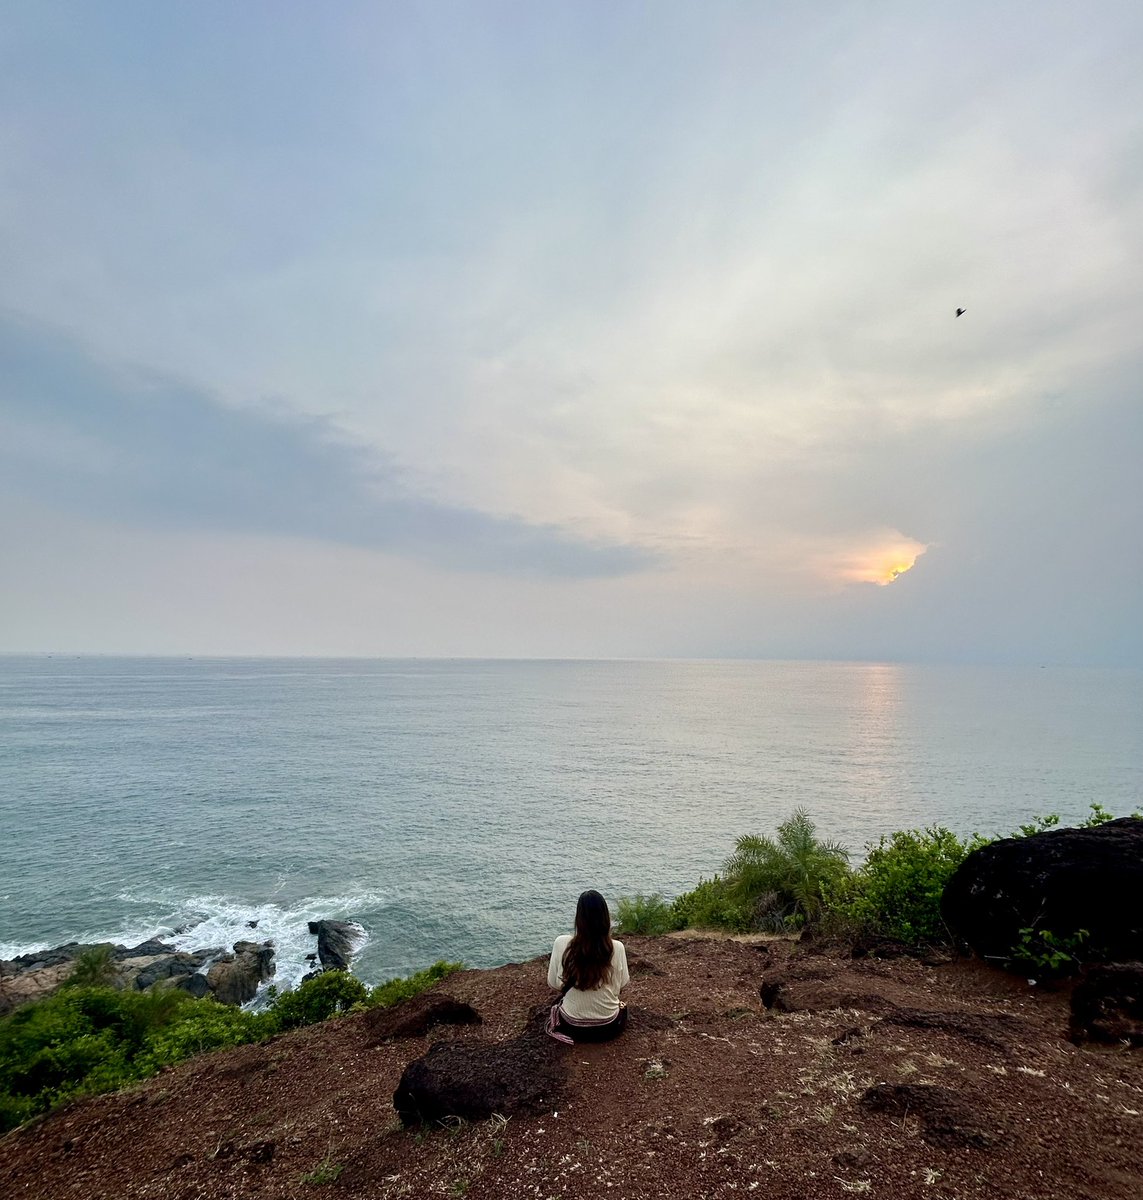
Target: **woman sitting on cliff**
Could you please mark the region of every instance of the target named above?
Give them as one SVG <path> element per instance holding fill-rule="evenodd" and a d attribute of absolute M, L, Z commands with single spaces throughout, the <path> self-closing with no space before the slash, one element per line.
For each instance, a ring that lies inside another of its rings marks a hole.
<path fill-rule="evenodd" d="M 619 991 L 630 981 L 624 945 L 610 936 L 610 914 L 604 897 L 598 891 L 590 890 L 581 894 L 577 904 L 574 935 L 561 935 L 555 939 L 548 970 L 549 987 L 563 989 L 560 1001 L 552 1006 L 548 1024 L 548 1034 L 562 1042 L 603 1042 L 618 1036 L 626 1026 L 628 1008 L 619 998 Z"/>

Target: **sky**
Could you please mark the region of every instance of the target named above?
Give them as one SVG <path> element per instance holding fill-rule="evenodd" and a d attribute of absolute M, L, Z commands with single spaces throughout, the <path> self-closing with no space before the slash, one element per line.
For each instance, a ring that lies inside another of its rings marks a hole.
<path fill-rule="evenodd" d="M 0 651 L 129 654 L 817 658 L 1143 666 L 1143 5 L 1124 3 L 706 2 L 341 3 L 0 0 Z"/>

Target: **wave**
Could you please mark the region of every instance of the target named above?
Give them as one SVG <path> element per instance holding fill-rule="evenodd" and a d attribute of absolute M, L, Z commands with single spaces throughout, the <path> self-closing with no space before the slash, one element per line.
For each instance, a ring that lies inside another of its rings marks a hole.
<path fill-rule="evenodd" d="M 161 892 L 122 891 L 115 897 L 124 904 L 145 909 L 142 915 L 125 919 L 119 926 L 83 930 L 57 944 L 71 940 L 83 943 L 111 942 L 129 947 L 156 937 L 180 950 L 220 949 L 228 951 L 237 940 L 274 942 L 276 973 L 270 982 L 279 988 L 294 987 L 313 966 L 306 957 L 316 952 L 316 939 L 308 930 L 308 922 L 331 918 L 350 922 L 360 931 L 356 954 L 360 954 L 370 942 L 370 930 L 355 917 L 375 913 L 394 902 L 390 892 L 360 889 L 342 895 L 307 897 L 288 904 L 269 900 L 257 902 L 225 895 L 206 894 L 180 898 Z M 45 943 L 0 942 L 0 959 L 9 959 L 51 948 Z M 250 1003 L 256 1007 L 264 998 L 262 994 Z"/>

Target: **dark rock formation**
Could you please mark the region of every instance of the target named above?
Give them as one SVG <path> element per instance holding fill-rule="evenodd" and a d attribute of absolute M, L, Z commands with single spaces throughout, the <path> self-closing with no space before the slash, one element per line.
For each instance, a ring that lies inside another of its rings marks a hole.
<path fill-rule="evenodd" d="M 479 1024 L 483 1022 L 480 1013 L 468 1004 L 435 992 L 421 994 L 392 1008 L 369 1010 L 362 1019 L 372 1045 L 391 1039 L 420 1037 L 425 1035 L 431 1027 L 442 1024 Z"/>
<path fill-rule="evenodd" d="M 206 975 L 199 973 L 174 977 L 166 983 L 170 986 L 188 993 L 195 998 L 200 999 L 210 994 L 210 987 Z"/>
<path fill-rule="evenodd" d="M 1005 839 L 986 845 L 969 855 L 949 880 L 942 899 L 942 914 L 951 931 L 980 955 L 1005 959 L 1020 940 L 1022 929 L 1031 928 L 1067 938 L 1088 930 L 1082 953 L 1087 961 L 1122 962 L 1143 960 L 1143 819 L 1126 817 L 1088 829 L 1054 829 L 1024 838 Z"/>
<path fill-rule="evenodd" d="M 309 933 L 318 937 L 318 956 L 321 966 L 326 969 L 348 970 L 351 957 L 361 937 L 361 931 L 359 927 L 350 923 L 332 920 L 322 920 L 308 923 Z"/>
<path fill-rule="evenodd" d="M 239 1005 L 244 1004 L 253 998 L 260 983 L 272 976 L 275 971 L 273 944 L 269 942 L 260 944 L 241 940 L 233 945 L 234 953 L 226 955 L 211 966 L 207 974 L 207 982 L 215 998 L 224 1004 Z"/>
<path fill-rule="evenodd" d="M 1110 1043 L 1126 1042 L 1136 1046 L 1143 1046 L 1143 962 L 1092 967 L 1072 993 L 1070 1037 L 1075 1042 L 1092 1041 Z"/>
<path fill-rule="evenodd" d="M 508 1117 L 519 1113 L 540 1111 L 561 1093 L 567 1075 L 556 1042 L 546 1036 L 538 1018 L 532 1020 L 525 1032 L 510 1041 L 494 1044 L 471 1042 L 441 1042 L 406 1067 L 392 1100 L 404 1125 L 456 1117 L 468 1120 L 480 1120 L 498 1114 Z"/>
<path fill-rule="evenodd" d="M 861 1098 L 860 1104 L 870 1111 L 881 1112 L 903 1119 L 911 1115 L 920 1120 L 923 1140 L 931 1145 L 945 1149 L 973 1148 L 986 1149 L 996 1144 L 1004 1134 L 1003 1126 L 990 1113 L 955 1090 L 933 1085 L 893 1085 L 883 1084 L 869 1088 Z"/>
<path fill-rule="evenodd" d="M 219 956 L 220 950 L 205 950 L 192 953 L 173 953 L 150 959 L 134 975 L 134 987 L 139 990 L 145 990 L 162 980 L 183 976 L 195 975 L 207 960 Z M 206 981 L 203 976 L 204 986 Z"/>
<path fill-rule="evenodd" d="M 172 986 L 201 998 L 218 987 L 224 1002 L 238 1004 L 252 997 L 259 983 L 274 973 L 272 944 L 238 943 L 232 955 L 217 947 L 182 953 L 159 939 L 151 939 L 130 948 L 104 943 L 95 945 L 71 943 L 0 963 L 0 1017 L 20 1005 L 49 997 L 70 978 L 81 955 L 96 948 L 110 951 L 106 982 L 112 987 L 142 990 Z M 216 959 L 220 961 L 210 980 L 202 971 L 204 966 Z"/>

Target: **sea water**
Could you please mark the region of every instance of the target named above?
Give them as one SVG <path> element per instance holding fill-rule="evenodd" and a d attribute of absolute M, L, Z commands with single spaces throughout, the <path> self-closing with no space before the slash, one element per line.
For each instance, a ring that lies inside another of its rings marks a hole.
<path fill-rule="evenodd" d="M 807 807 L 821 832 L 856 851 L 891 830 L 943 823 L 959 833 L 1008 831 L 1037 813 L 1080 819 L 1093 801 L 1124 814 L 1143 803 L 1143 671 L 810 662 L 253 660 L 36 657 L 0 657 L 0 958 L 72 940 L 133 943 L 157 935 L 187 948 L 229 945 L 240 938 L 274 939 L 280 983 L 297 981 L 314 946 L 305 924 L 322 916 L 356 921 L 367 939 L 354 968 L 370 984 L 448 957 L 481 967 L 539 954 L 569 925 L 578 892 L 676 894 L 719 869 L 741 833 L 769 833 L 798 806 Z"/>

